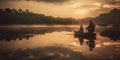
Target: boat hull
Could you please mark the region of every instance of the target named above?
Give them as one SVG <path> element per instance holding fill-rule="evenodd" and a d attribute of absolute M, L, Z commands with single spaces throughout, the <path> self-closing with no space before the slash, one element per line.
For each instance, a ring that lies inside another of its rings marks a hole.
<path fill-rule="evenodd" d="M 87 38 L 92 38 L 96 39 L 96 33 L 79 33 L 79 31 L 74 31 L 74 37 L 79 37 L 86 38 L 89 39 Z"/>

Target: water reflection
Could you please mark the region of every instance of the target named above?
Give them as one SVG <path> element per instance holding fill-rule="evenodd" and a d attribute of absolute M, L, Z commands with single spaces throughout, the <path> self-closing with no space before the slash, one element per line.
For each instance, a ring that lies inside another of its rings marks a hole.
<path fill-rule="evenodd" d="M 17 40 L 23 40 L 25 37 L 27 40 L 31 37 L 33 37 L 33 35 L 38 34 L 53 33 L 51 32 L 58 31 L 72 31 L 77 28 L 62 27 L 0 27 L 0 40 L 6 40 L 7 41 L 19 39 Z"/>
<path fill-rule="evenodd" d="M 13 27 L 11 28 L 4 28 L 0 29 L 0 38 L 4 37 L 4 39 L 0 40 L 0 60 L 20 60 L 48 60 L 46 59 L 51 60 L 49 59 L 54 60 L 112 60 L 117 59 L 119 60 L 120 54 L 120 41 L 114 41 L 106 37 L 100 36 L 98 31 L 97 31 L 98 33 L 93 37 L 75 37 L 74 39 L 73 31 L 74 31 L 80 28 L 68 27 L 27 27 L 29 28 L 24 27 L 20 28 L 21 27 L 16 28 L 18 27 L 13 28 Z M 10 42 L 2 41 L 6 39 L 6 38 L 10 40 L 8 41 Z M 14 40 L 15 36 L 17 37 L 16 40 Z M 27 41 L 27 36 L 29 36 L 29 38 Z M 22 39 L 19 38 L 21 37 Z"/>
<path fill-rule="evenodd" d="M 95 41 L 91 38 L 86 42 L 90 48 L 89 49 L 91 52 L 92 50 L 95 46 Z"/>
<path fill-rule="evenodd" d="M 33 37 L 33 35 L 24 33 L 19 31 L 18 33 L 18 31 L 14 31 L 4 30 L 0 30 L 0 40 L 10 41 L 13 40 L 18 40 L 16 39 L 21 40 L 23 40 L 25 38 L 27 40 L 31 37 Z"/>
<path fill-rule="evenodd" d="M 85 39 L 87 39 L 86 43 L 89 47 L 89 50 L 92 51 L 95 46 L 96 34 L 97 33 L 91 33 L 93 34 L 86 35 L 82 36 L 84 35 L 80 36 L 82 35 L 74 35 L 74 37 L 79 39 L 80 45 L 83 45 Z M 86 34 L 87 34 L 87 33 L 86 32 Z"/>
<path fill-rule="evenodd" d="M 83 44 L 84 41 L 82 37 L 78 37 L 80 44 L 80 45 L 84 45 Z"/>
<path fill-rule="evenodd" d="M 10 41 L 13 40 L 18 40 L 16 39 L 21 40 L 23 40 L 25 38 L 27 40 L 31 37 L 33 37 L 33 35 L 29 35 L 21 34 L 17 34 L 5 33 L 1 33 L 0 36 L 0 40 Z"/>

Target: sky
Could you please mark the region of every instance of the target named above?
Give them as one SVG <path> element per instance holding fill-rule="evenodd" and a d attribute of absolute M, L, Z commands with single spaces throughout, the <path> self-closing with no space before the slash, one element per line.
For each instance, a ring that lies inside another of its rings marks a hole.
<path fill-rule="evenodd" d="M 35 13 L 42 14 L 44 14 L 48 16 L 59 17 L 68 18 L 70 17 L 75 18 L 79 18 L 94 17 L 98 16 L 102 13 L 105 13 L 110 11 L 111 9 L 116 8 L 120 8 L 120 0 L 0 0 L 0 8 L 13 8 L 18 9 L 20 8 L 24 10 L 27 9 Z"/>

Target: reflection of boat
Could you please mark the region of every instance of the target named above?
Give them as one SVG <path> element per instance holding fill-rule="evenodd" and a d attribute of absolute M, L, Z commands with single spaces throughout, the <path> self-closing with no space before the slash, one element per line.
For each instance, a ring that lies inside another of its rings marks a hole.
<path fill-rule="evenodd" d="M 80 45 L 83 45 L 84 39 L 85 39 L 89 40 L 86 42 L 89 47 L 89 50 L 92 51 L 95 46 L 95 41 L 93 40 L 96 40 L 96 33 L 81 33 L 78 31 L 74 31 L 74 37 L 79 39 Z"/>
<path fill-rule="evenodd" d="M 92 38 L 96 39 L 96 33 L 79 33 L 79 31 L 74 31 L 74 37 L 79 37 L 88 38 Z"/>

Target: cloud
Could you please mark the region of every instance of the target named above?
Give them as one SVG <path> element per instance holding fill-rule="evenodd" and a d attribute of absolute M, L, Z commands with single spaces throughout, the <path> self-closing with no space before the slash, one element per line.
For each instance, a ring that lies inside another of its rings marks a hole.
<path fill-rule="evenodd" d="M 100 7 L 100 6 L 92 4 L 88 4 L 86 5 L 87 4 L 84 5 L 76 6 L 75 9 L 87 9 L 96 8 Z"/>
<path fill-rule="evenodd" d="M 34 1 L 41 2 L 54 3 L 62 3 L 70 1 L 71 0 L 0 0 L 0 2 L 4 2 L 17 1 Z"/>
<path fill-rule="evenodd" d="M 29 49 L 20 49 L 12 50 L 6 49 L 8 50 L 2 50 L 2 48 L 0 48 L 0 60 L 108 60 L 118 59 L 120 57 L 119 53 L 117 53 L 113 55 L 113 54 L 115 51 L 116 50 L 112 48 L 114 47 L 108 48 L 110 47 L 104 47 L 102 48 L 106 48 L 110 50 L 111 51 L 113 52 L 107 53 L 109 52 L 105 52 L 108 50 L 103 51 L 100 49 L 99 48 L 98 52 L 104 52 L 104 56 L 106 57 L 102 57 L 102 59 L 101 58 L 96 56 L 95 57 L 91 57 L 89 54 L 89 57 L 80 52 L 75 51 L 68 48 L 62 47 L 48 46 L 50 47 L 40 47 L 32 49 L 28 48 Z M 108 56 L 111 56 L 112 54 L 112 58 L 108 58 Z M 95 52 L 91 52 L 93 53 L 96 55 L 98 54 L 95 54 Z M 100 56 L 102 55 L 100 54 L 99 54 Z"/>
<path fill-rule="evenodd" d="M 70 1 L 71 0 L 35 0 L 39 2 L 43 2 L 54 3 L 62 3 Z M 28 0 L 28 1 L 29 1 L 30 0 Z"/>
<path fill-rule="evenodd" d="M 42 48 L 38 47 L 40 48 L 30 49 L 24 49 L 26 50 L 18 49 L 13 51 L 5 50 L 1 50 L 0 48 L 0 60 L 20 60 L 18 59 L 23 60 L 74 60 L 72 59 L 79 60 L 86 60 L 86 58 L 82 53 L 74 51 L 68 48 L 58 47 L 54 47 L 50 46 L 52 47 L 44 47 Z"/>
<path fill-rule="evenodd" d="M 120 0 L 94 0 L 92 1 L 99 2 L 111 4 L 115 3 L 120 2 Z"/>

